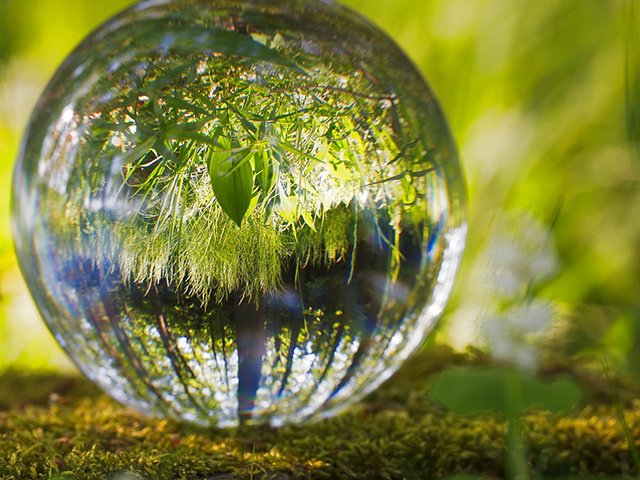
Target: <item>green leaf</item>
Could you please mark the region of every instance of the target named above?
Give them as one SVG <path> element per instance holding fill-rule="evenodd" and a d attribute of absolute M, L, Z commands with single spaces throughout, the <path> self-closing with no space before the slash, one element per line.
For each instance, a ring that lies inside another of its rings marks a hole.
<path fill-rule="evenodd" d="M 269 155 L 269 152 L 263 148 L 259 148 L 254 155 L 254 169 L 258 186 L 261 190 L 260 197 L 262 201 L 269 197 L 276 184 L 277 177 L 279 173 L 279 161 L 274 157 Z"/>
<path fill-rule="evenodd" d="M 164 49 L 189 55 L 194 54 L 199 55 L 217 53 L 225 55 L 242 57 L 253 60 L 263 61 L 295 69 L 304 74 L 304 70 L 289 59 L 281 55 L 277 50 L 269 48 L 248 35 L 215 27 L 208 27 L 197 25 L 187 25 L 183 23 L 173 22 L 169 19 L 155 19 L 142 22 L 137 26 L 140 37 L 145 40 L 148 45 L 161 45 Z M 176 69 L 172 72 L 173 77 L 177 77 L 191 67 L 191 63 Z"/>
<path fill-rule="evenodd" d="M 248 158 L 251 150 L 247 148 L 239 151 L 232 150 L 230 142 L 222 136 L 218 143 L 220 148 L 210 150 L 209 163 L 209 173 L 213 191 L 221 208 L 239 227 L 250 205 L 253 194 L 253 171 Z"/>
<path fill-rule="evenodd" d="M 153 148 L 156 143 L 157 137 L 151 136 L 145 140 L 140 142 L 134 147 L 122 153 L 117 154 L 120 158 L 123 165 L 127 165 L 131 163 L 135 163 L 139 161 Z"/>
<path fill-rule="evenodd" d="M 299 215 L 298 208 L 298 200 L 297 196 L 291 196 L 287 195 L 281 191 L 278 196 L 279 200 L 279 213 L 282 218 L 289 223 L 293 224 L 296 222 Z"/>
<path fill-rule="evenodd" d="M 429 392 L 431 399 L 454 411 L 464 414 L 476 414 L 492 410 L 505 415 L 516 413 L 518 415 L 530 409 L 541 409 L 556 413 L 564 412 L 576 405 L 583 396 L 582 388 L 569 377 L 559 376 L 549 380 L 544 380 L 529 374 L 506 368 L 454 368 L 442 372 L 434 381 Z"/>
<path fill-rule="evenodd" d="M 309 228 L 315 232 L 316 232 L 316 229 L 313 218 L 309 212 L 304 209 L 300 211 L 300 213 L 305 223 Z"/>
<path fill-rule="evenodd" d="M 323 161 L 319 159 L 300 150 L 292 145 L 288 143 L 283 141 L 279 141 L 277 145 L 284 150 L 288 151 L 288 152 L 298 156 L 315 162 L 324 163 Z"/>
<path fill-rule="evenodd" d="M 181 139 L 181 134 L 185 134 L 194 133 L 200 132 L 210 121 L 210 119 L 206 119 L 202 120 L 189 122 L 182 122 L 167 126 L 164 134 L 165 138 L 170 138 Z"/>
<path fill-rule="evenodd" d="M 196 113 L 206 117 L 211 117 L 211 112 L 204 108 L 196 104 L 192 101 L 190 102 L 167 94 L 155 95 L 161 98 L 163 102 L 167 105 L 177 110 L 183 110 L 192 114 Z"/>

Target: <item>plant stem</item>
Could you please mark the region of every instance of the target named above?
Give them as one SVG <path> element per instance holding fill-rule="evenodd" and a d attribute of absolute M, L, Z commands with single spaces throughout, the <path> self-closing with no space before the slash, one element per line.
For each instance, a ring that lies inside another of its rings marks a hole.
<path fill-rule="evenodd" d="M 506 445 L 507 449 L 506 468 L 507 478 L 515 480 L 529 480 L 530 478 L 526 455 L 526 447 L 520 422 L 522 399 L 522 386 L 519 377 L 515 374 L 508 375 L 506 397 L 507 425 L 507 438 Z"/>

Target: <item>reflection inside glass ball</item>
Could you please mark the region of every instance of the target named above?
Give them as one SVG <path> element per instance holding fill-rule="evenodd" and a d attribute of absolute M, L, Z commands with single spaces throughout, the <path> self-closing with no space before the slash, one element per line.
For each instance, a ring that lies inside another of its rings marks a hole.
<path fill-rule="evenodd" d="M 178 0 L 146 2 L 121 14 L 89 37 L 60 68 L 38 104 L 14 177 L 14 226 L 20 263 L 39 308 L 55 336 L 85 374 L 118 400 L 147 412 L 207 425 L 230 426 L 240 422 L 280 424 L 331 414 L 379 385 L 423 341 L 446 302 L 464 241 L 462 185 L 455 149 L 435 99 L 414 67 L 383 34 L 346 9 L 323 2 L 255 2 Z"/>

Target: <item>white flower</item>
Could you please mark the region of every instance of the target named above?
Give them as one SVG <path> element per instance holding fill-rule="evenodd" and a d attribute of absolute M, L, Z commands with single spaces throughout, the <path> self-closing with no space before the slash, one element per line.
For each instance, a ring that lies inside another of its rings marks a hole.
<path fill-rule="evenodd" d="M 508 322 L 514 330 L 518 331 L 523 335 L 533 335 L 537 336 L 544 335 L 550 328 L 554 314 L 554 308 L 551 303 L 541 300 L 534 300 L 528 304 L 512 308 L 508 313 Z"/>
<path fill-rule="evenodd" d="M 529 286 L 534 285 L 550 277 L 556 272 L 558 263 L 556 253 L 550 240 L 551 235 L 548 229 L 529 215 L 525 214 L 513 220 L 508 220 L 500 224 L 490 243 L 487 251 L 489 276 L 489 280 L 496 292 L 506 298 L 515 298 Z"/>
<path fill-rule="evenodd" d="M 540 299 L 525 305 L 521 305 L 513 307 L 502 314 L 495 314 L 485 317 L 482 322 L 482 332 L 493 358 L 501 362 L 509 363 L 520 369 L 527 371 L 534 371 L 538 368 L 539 358 L 538 342 L 544 338 L 548 332 L 551 325 L 554 313 L 553 305 Z"/>

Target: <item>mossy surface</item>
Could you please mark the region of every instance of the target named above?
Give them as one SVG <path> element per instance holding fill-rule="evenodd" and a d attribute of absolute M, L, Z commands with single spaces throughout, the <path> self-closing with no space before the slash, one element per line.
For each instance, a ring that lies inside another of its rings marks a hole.
<path fill-rule="evenodd" d="M 366 400 L 339 417 L 305 426 L 291 426 L 280 429 L 252 428 L 204 431 L 162 420 L 147 418 L 112 401 L 80 378 L 8 371 L 0 379 L 0 479 L 94 479 L 115 478 L 233 480 L 246 478 L 279 480 L 303 478 L 391 479 L 396 478 L 418 479 L 441 478 L 464 473 L 480 474 L 487 478 L 502 478 L 503 472 L 506 425 L 498 416 L 464 417 L 447 412 L 429 402 L 426 394 L 432 374 L 450 365 L 485 362 L 479 354 L 457 355 L 446 349 L 433 349 L 415 357 L 389 382 Z M 531 413 L 524 421 L 528 437 L 531 469 L 542 476 L 586 478 L 591 475 L 634 475 L 635 468 L 626 439 L 615 411 L 608 382 L 596 372 L 555 362 L 545 373 L 572 373 L 588 392 L 584 405 L 561 418 L 542 413 Z M 619 393 L 633 437 L 640 440 L 640 402 L 636 401 L 640 386 L 616 377 L 612 388 Z"/>

